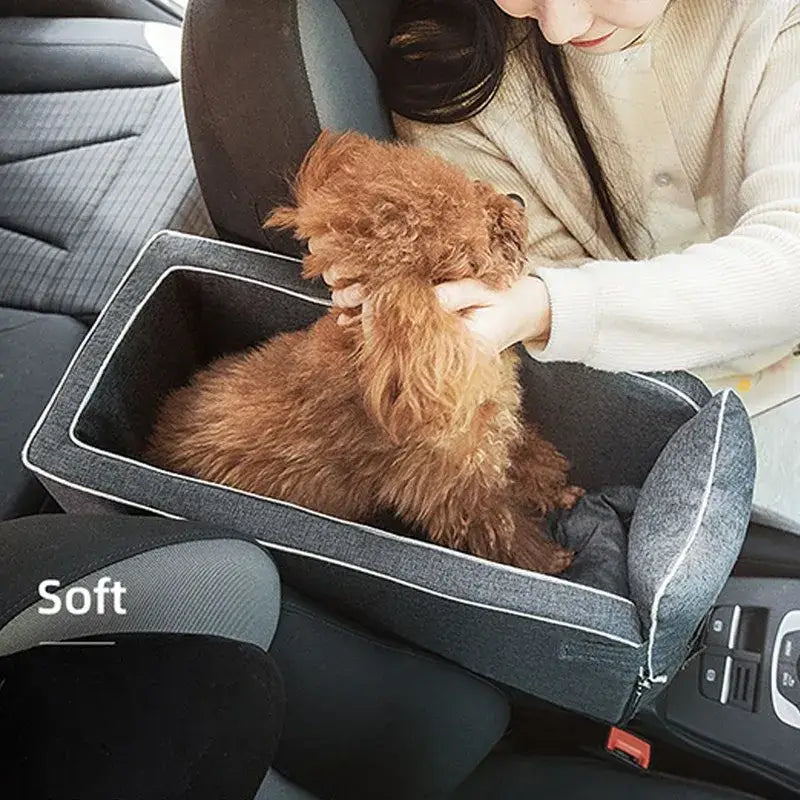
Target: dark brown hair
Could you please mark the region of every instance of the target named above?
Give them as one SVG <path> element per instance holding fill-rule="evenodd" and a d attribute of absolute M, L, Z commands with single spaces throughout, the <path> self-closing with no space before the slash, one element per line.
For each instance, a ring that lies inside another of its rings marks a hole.
<path fill-rule="evenodd" d="M 562 48 L 548 43 L 535 20 L 530 20 L 524 35 L 514 40 L 514 20 L 502 11 L 493 0 L 401 0 L 381 75 L 381 88 L 391 109 L 409 119 L 430 123 L 452 123 L 462 121 L 480 112 L 492 99 L 500 86 L 509 52 L 516 47 L 527 47 L 549 93 L 556 105 L 589 180 L 593 194 L 612 233 L 628 257 L 634 259 L 621 220 L 620 203 L 616 199 L 579 112 L 569 81 Z"/>

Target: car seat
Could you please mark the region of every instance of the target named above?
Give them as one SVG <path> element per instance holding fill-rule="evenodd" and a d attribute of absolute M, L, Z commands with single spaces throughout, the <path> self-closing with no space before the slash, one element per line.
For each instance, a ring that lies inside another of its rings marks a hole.
<path fill-rule="evenodd" d="M 12 797 L 141 800 L 245 800 L 307 797 L 308 790 L 323 797 L 397 799 L 447 796 L 466 778 L 504 733 L 508 720 L 508 702 L 498 689 L 456 667 L 390 639 L 370 635 L 281 586 L 272 558 L 247 538 L 221 528 L 169 520 L 73 515 L 41 515 L 0 524 L 0 763 L 0 795 Z M 105 579 L 106 587 L 119 581 L 125 614 L 112 613 L 111 595 L 100 611 L 99 600 L 84 614 L 85 598 Z M 48 587 L 46 600 L 39 591 L 41 580 L 59 580 L 60 587 Z M 41 614 L 56 605 L 50 594 L 63 603 L 59 613 Z"/>
<path fill-rule="evenodd" d="M 183 72 L 184 103 L 193 156 L 203 194 L 217 232 L 225 239 L 297 255 L 298 247 L 289 234 L 263 230 L 261 224 L 272 207 L 287 199 L 287 177 L 293 175 L 309 146 L 323 128 L 359 130 L 376 138 L 392 138 L 393 128 L 378 87 L 377 76 L 398 0 L 246 0 L 234 4 L 203 0 L 192 0 L 188 7 L 184 29 Z"/>
<path fill-rule="evenodd" d="M 201 234 L 213 233 L 197 184 L 186 135 L 179 81 L 181 7 L 170 0 L 0 0 L 0 410 L 0 521 L 48 508 L 46 493 L 19 464 L 18 453 L 30 429 L 86 331 L 86 323 L 96 315 L 140 247 L 153 232 L 165 227 Z"/>

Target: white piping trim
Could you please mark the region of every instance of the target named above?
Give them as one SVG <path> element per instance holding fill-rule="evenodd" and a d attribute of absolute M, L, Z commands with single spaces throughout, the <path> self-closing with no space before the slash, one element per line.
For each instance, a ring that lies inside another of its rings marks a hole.
<path fill-rule="evenodd" d="M 91 446 L 77 438 L 75 429 L 80 417 L 91 398 L 120 343 L 157 288 L 171 272 L 184 271 L 207 273 L 259 285 L 320 305 L 331 306 L 329 302 L 308 296 L 262 281 L 207 268 L 177 265 L 165 271 L 153 285 L 143 300 L 139 302 L 104 359 L 99 370 L 83 398 L 69 427 L 68 436 L 75 446 L 99 455 L 176 478 L 174 473 Z M 47 472 L 30 461 L 28 453 L 31 442 L 41 427 L 63 385 L 93 332 L 105 315 L 119 292 L 145 251 L 159 234 L 155 234 L 145 245 L 109 299 L 91 330 L 84 339 L 23 448 L 22 459 L 27 468 L 57 483 L 107 499 L 144 510 L 178 519 L 184 518 L 84 486 L 80 486 Z M 378 536 L 416 546 L 440 551 L 440 547 L 429 542 L 411 539 L 366 525 L 326 515 L 282 500 L 269 498 L 273 502 L 322 518 L 351 525 Z M 495 568 L 515 574 L 523 574 L 529 579 L 564 585 L 635 607 L 631 600 L 597 588 L 583 585 L 552 576 L 529 572 L 509 565 L 495 564 Z M 180 479 L 217 488 L 221 485 L 189 476 L 179 475 Z M 231 487 L 223 487 L 228 491 L 261 500 L 265 497 Z M 470 554 L 449 550 L 452 557 L 483 561 Z M 224 243 L 228 246 L 259 254 L 274 255 L 257 249 Z M 203 240 L 203 238 L 186 234 L 174 234 L 188 239 Z M 299 263 L 294 259 L 279 255 L 281 259 Z"/>
<path fill-rule="evenodd" d="M 275 549 L 334 564 L 352 570 L 375 576 L 435 596 L 472 606 L 492 610 L 511 615 L 532 619 L 557 626 L 580 630 L 636 649 L 642 647 L 643 642 L 635 642 L 609 633 L 570 623 L 514 610 L 454 597 L 392 576 L 325 556 L 259 539 L 255 541 L 270 549 Z M 175 520 L 188 521 L 186 517 L 169 513 L 160 509 L 137 503 L 84 486 L 78 485 L 37 468 L 37 473 L 58 483 L 91 495 L 96 496 Z M 347 523 L 380 534 L 384 532 L 356 523 Z M 449 550 L 452 555 L 475 559 L 475 557 Z M 547 579 L 551 576 L 537 576 L 533 572 L 525 575 Z M 579 587 L 603 594 L 607 593 L 588 587 Z M 426 545 L 428 543 L 408 540 L 412 544 Z M 608 595 L 617 600 L 626 600 L 615 595 Z M 325 517 L 308 509 L 301 510 Z M 514 571 L 522 571 L 515 568 L 508 568 Z M 570 584 L 575 588 L 579 584 Z"/>
<path fill-rule="evenodd" d="M 256 541 L 269 549 L 275 549 L 318 560 L 396 583 L 427 594 L 462 604 L 521 617 L 559 626 L 579 630 L 635 648 L 641 647 L 643 643 L 631 641 L 622 637 L 576 624 L 492 605 L 455 597 L 395 577 L 390 575 L 318 554 L 300 550 L 287 546 L 256 539 Z"/>
<path fill-rule="evenodd" d="M 203 242 L 212 241 L 217 244 L 251 253 L 264 255 L 297 264 L 302 263 L 297 259 L 281 254 L 237 244 L 222 242 L 204 237 L 177 231 L 164 230 L 155 233 L 148 238 L 115 288 L 88 332 L 83 339 L 64 372 L 52 395 L 25 442 L 21 454 L 21 460 L 26 467 L 35 473 L 40 472 L 39 468 L 30 462 L 29 451 L 32 441 L 38 433 L 75 365 L 88 343 L 92 335 L 103 319 L 130 276 L 154 241 L 166 234 L 174 237 Z M 54 476 L 46 475 L 57 482 L 63 482 Z"/>
<path fill-rule="evenodd" d="M 175 515 L 159 509 L 155 509 L 145 505 L 113 495 L 82 485 L 76 484 L 61 477 L 52 474 L 38 467 L 30 467 L 35 473 L 60 485 L 97 497 L 141 510 L 151 512 L 171 519 L 186 521 L 185 517 L 179 515 Z"/>
<path fill-rule="evenodd" d="M 692 529 L 688 537 L 657 590 L 651 608 L 651 620 L 648 649 L 648 664 L 649 680 L 655 683 L 663 683 L 667 682 L 667 675 L 654 675 L 653 655 L 660 603 L 668 586 L 685 560 L 697 536 L 708 506 L 715 472 L 727 402 L 731 389 L 724 389 L 717 424 L 714 446 L 712 453 L 709 471 L 700 506 Z"/>
<path fill-rule="evenodd" d="M 670 384 L 646 374 L 636 372 L 626 371 L 625 374 L 635 377 L 660 387 L 665 390 L 681 399 L 695 411 L 699 412 L 701 407 L 697 402 L 688 395 Z"/>

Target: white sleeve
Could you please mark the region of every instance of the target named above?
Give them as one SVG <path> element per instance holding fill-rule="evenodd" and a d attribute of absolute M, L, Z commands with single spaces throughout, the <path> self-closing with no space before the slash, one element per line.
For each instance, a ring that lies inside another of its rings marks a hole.
<path fill-rule="evenodd" d="M 800 23 L 786 28 L 776 40 L 749 114 L 746 130 L 745 174 L 737 197 L 742 213 L 731 233 L 710 243 L 694 245 L 683 252 L 633 262 L 591 261 L 576 269 L 537 269 L 549 289 L 552 307 L 552 331 L 547 347 L 539 351 L 532 343 L 528 352 L 537 359 L 572 361 L 607 370 L 658 370 L 689 369 L 724 362 L 769 348 L 800 341 L 800 67 Z"/>

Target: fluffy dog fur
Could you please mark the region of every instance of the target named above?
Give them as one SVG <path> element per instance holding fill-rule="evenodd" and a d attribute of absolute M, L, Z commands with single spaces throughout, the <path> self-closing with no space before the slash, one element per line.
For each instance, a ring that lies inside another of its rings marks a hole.
<path fill-rule="evenodd" d="M 510 285 L 523 271 L 525 232 L 524 215 L 516 203 L 484 184 L 472 182 L 459 169 L 424 151 L 392 143 L 380 143 L 354 133 L 339 136 L 324 133 L 308 153 L 294 184 L 295 206 L 277 209 L 266 224 L 293 229 L 298 239 L 314 238 L 314 252 L 304 258 L 303 276 L 313 279 L 335 265 L 342 286 L 361 281 L 374 303 L 367 337 L 361 324 L 337 325 L 337 308 L 306 330 L 279 335 L 249 351 L 219 359 L 166 398 L 157 418 L 145 457 L 156 465 L 272 498 L 279 498 L 344 519 L 367 521 L 388 510 L 438 544 L 530 570 L 558 574 L 570 564 L 573 555 L 543 535 L 542 516 L 551 509 L 571 506 L 582 492 L 567 483 L 567 461 L 532 428 L 521 421 L 517 355 L 508 350 L 499 357 L 485 353 L 457 315 L 442 310 L 432 287 L 442 281 L 474 277 L 499 290 Z"/>

